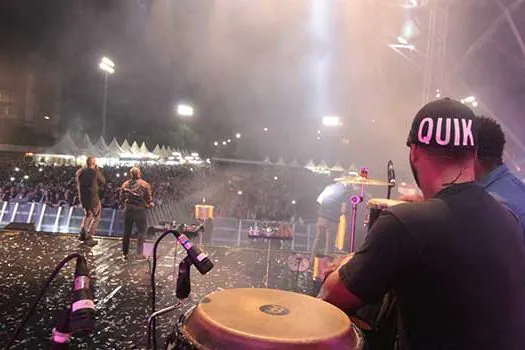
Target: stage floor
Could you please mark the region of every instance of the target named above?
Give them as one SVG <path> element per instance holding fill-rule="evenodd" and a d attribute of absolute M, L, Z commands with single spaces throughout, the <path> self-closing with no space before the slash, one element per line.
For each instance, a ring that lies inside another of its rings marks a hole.
<path fill-rule="evenodd" d="M 88 339 L 72 339 L 71 348 L 82 349 L 136 349 L 145 347 L 146 320 L 149 314 L 150 294 L 148 261 L 137 261 L 132 257 L 127 261 L 121 260 L 121 243 L 119 239 L 99 238 L 99 244 L 91 249 L 81 246 L 74 235 L 49 235 L 38 233 L 2 231 L 0 237 L 0 348 L 4 348 L 12 333 L 28 310 L 43 284 L 58 262 L 72 252 L 82 252 L 87 258 L 94 287 L 97 316 L 95 333 Z M 157 320 L 158 346 L 162 345 L 165 338 L 172 330 L 181 313 L 193 306 L 200 298 L 218 289 L 245 287 L 263 287 L 266 270 L 267 249 L 236 248 L 205 246 L 216 267 L 203 277 L 192 267 L 192 293 L 182 309 Z M 54 281 L 12 349 L 47 349 L 52 328 L 56 325 L 58 314 L 71 300 L 71 286 L 73 278 L 74 266 L 73 262 L 64 268 Z M 305 293 L 309 293 L 312 287 L 311 279 L 306 272 L 299 274 L 299 283 L 296 289 L 296 275 L 287 267 L 287 259 L 293 252 L 272 250 L 268 287 Z M 176 303 L 173 275 L 175 246 L 173 241 L 168 240 L 161 244 L 157 272 L 157 310 Z M 179 249 L 177 262 L 186 255 Z"/>

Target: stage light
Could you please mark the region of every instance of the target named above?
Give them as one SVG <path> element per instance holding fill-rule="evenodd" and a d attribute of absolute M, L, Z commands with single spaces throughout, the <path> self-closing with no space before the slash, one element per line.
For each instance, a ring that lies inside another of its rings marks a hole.
<path fill-rule="evenodd" d="M 266 133 L 268 130 L 268 128 L 265 127 L 264 130 Z"/>
<path fill-rule="evenodd" d="M 234 136 L 238 139 L 242 138 L 241 137 L 241 134 L 239 133 L 238 133 Z"/>
<path fill-rule="evenodd" d="M 238 191 L 237 193 L 238 195 L 242 195 L 244 193 L 242 191 Z"/>
<path fill-rule="evenodd" d="M 14 177 L 10 177 L 10 181 L 15 181 L 15 178 Z"/>
<path fill-rule="evenodd" d="M 324 126 L 331 127 L 335 127 L 340 126 L 341 122 L 340 118 L 337 116 L 325 116 L 322 118 L 322 122 Z"/>
<path fill-rule="evenodd" d="M 292 200 L 292 204 L 295 205 L 296 203 L 296 201 L 294 200 Z"/>
<path fill-rule="evenodd" d="M 20 170 L 20 168 L 16 167 L 14 169 L 15 172 L 19 172 Z"/>
<path fill-rule="evenodd" d="M 319 130 L 317 130 L 317 134 L 321 134 L 321 131 Z"/>
<path fill-rule="evenodd" d="M 278 179 L 278 177 L 276 176 L 274 176 L 274 180 L 277 181 Z"/>
<path fill-rule="evenodd" d="M 436 89 L 436 98 L 440 98 L 441 96 L 440 89 Z"/>
<path fill-rule="evenodd" d="M 49 120 L 50 120 L 50 118 L 47 114 L 46 116 L 45 114 L 44 119 Z"/>
<path fill-rule="evenodd" d="M 319 136 L 318 135 L 317 140 L 321 140 L 321 137 Z"/>
<path fill-rule="evenodd" d="M 120 174 L 117 173 L 116 176 L 118 179 L 120 176 Z"/>
<path fill-rule="evenodd" d="M 218 140 L 217 142 L 216 140 L 214 143 L 214 146 L 218 146 L 219 144 Z"/>
<path fill-rule="evenodd" d="M 41 168 L 40 167 L 38 171 L 41 172 L 44 170 Z"/>
<path fill-rule="evenodd" d="M 28 175 L 24 175 L 24 177 L 22 177 L 26 180 L 30 178 L 29 177 Z"/>
<path fill-rule="evenodd" d="M 222 141 L 222 145 L 226 145 L 228 143 L 226 141 Z"/>
<path fill-rule="evenodd" d="M 231 143 L 231 139 L 228 139 L 227 142 L 230 143 Z"/>

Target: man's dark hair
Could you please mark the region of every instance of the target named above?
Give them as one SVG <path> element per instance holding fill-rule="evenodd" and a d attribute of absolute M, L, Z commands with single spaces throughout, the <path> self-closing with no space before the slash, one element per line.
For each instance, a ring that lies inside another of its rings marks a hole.
<path fill-rule="evenodd" d="M 479 160 L 503 163 L 503 155 L 505 143 L 506 143 L 505 136 L 499 123 L 491 118 L 483 116 L 478 116 L 476 125 L 478 138 L 478 146 L 477 155 Z"/>

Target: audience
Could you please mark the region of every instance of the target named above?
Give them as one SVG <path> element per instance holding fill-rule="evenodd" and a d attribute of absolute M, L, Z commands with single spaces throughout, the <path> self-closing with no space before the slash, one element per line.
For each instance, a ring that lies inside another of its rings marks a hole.
<path fill-rule="evenodd" d="M 165 201 L 173 200 L 178 201 L 185 199 L 191 204 L 204 201 L 215 206 L 216 216 L 275 221 L 288 221 L 303 218 L 313 218 L 316 214 L 316 197 L 330 181 L 329 177 L 316 174 L 302 168 L 229 165 L 227 166 L 201 167 L 153 165 L 141 165 L 144 177 L 152 186 L 155 204 L 160 205 Z M 33 202 L 44 203 L 49 206 L 79 206 L 79 201 L 74 176 L 78 166 L 54 166 L 37 164 L 30 162 L 0 163 L 0 201 Z M 107 183 L 101 190 L 102 204 L 103 208 L 120 208 L 119 187 L 128 177 L 129 166 L 101 167 Z"/>

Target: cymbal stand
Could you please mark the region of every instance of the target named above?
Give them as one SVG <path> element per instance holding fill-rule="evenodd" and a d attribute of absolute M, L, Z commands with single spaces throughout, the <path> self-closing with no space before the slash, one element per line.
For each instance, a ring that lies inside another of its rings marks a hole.
<path fill-rule="evenodd" d="M 357 213 L 358 207 L 363 201 L 364 200 L 364 196 L 365 184 L 363 183 L 361 187 L 361 191 L 360 195 L 355 195 L 351 196 L 350 200 L 352 207 L 351 228 L 350 253 L 353 253 L 355 250 L 355 239 L 356 233 Z"/>
<path fill-rule="evenodd" d="M 297 264 L 295 274 L 295 285 L 294 289 L 297 293 L 298 292 L 299 286 L 298 287 L 299 278 L 299 274 L 300 266 L 302 259 L 301 257 L 296 257 L 296 262 Z"/>
<path fill-rule="evenodd" d="M 271 250 L 271 239 L 269 238 L 267 238 L 268 242 L 267 258 L 266 265 L 266 269 L 263 285 L 264 283 L 264 288 L 268 288 L 269 276 L 270 268 Z"/>

